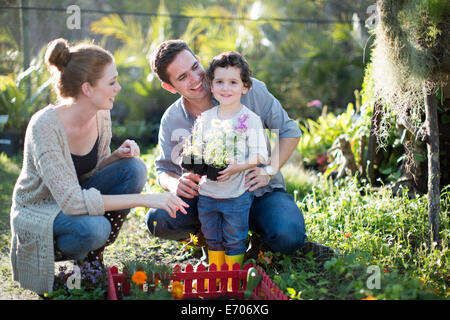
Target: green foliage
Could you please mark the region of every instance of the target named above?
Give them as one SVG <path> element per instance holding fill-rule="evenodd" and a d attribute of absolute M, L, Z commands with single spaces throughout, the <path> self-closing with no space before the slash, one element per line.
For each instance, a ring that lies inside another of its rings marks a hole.
<path fill-rule="evenodd" d="M 309 101 L 319 99 L 328 105 L 328 110 L 338 114 L 352 97 L 354 88 L 359 87 L 363 77 L 364 63 L 361 58 L 362 49 L 357 42 L 353 39 L 351 26 L 347 24 L 313 24 L 292 23 L 281 25 L 281 30 L 275 30 L 266 25 L 263 29 L 266 39 L 271 43 L 264 49 L 264 55 L 254 65 L 255 74 L 267 83 L 270 90 L 282 103 L 292 117 L 303 120 L 309 118 L 317 118 L 318 114 L 316 110 L 306 106 Z M 345 16 L 351 15 L 354 11 L 355 3 L 351 4 L 351 13 L 341 11 L 344 6 L 334 7 L 330 0 L 321 3 L 304 1 L 292 1 L 283 5 L 284 15 L 288 17 L 318 20 L 340 20 Z"/>
<path fill-rule="evenodd" d="M 14 38 L 10 28 L 6 27 L 0 27 L 0 51 L 2 54 L 0 57 L 0 74 L 7 74 L 13 71 L 17 68 L 17 64 L 18 64 L 21 57 L 18 44 Z"/>
<path fill-rule="evenodd" d="M 299 126 L 303 133 L 297 148 L 298 151 L 302 156 L 306 164 L 313 165 L 317 163 L 318 156 L 327 154 L 328 150 L 332 147 L 338 137 L 343 134 L 349 131 L 352 125 L 352 118 L 354 114 L 354 109 L 353 104 L 349 103 L 345 112 L 337 116 L 332 113 L 328 113 L 319 117 L 316 121 L 309 119 L 305 120 L 305 125 L 299 123 Z"/>
<path fill-rule="evenodd" d="M 44 107 L 49 103 L 51 96 L 51 81 L 44 62 L 44 50 L 41 50 L 39 55 L 33 58 L 28 69 L 17 74 L 10 74 L 6 76 L 0 74 L 0 114 L 6 114 L 10 116 L 4 130 L 24 135 L 27 126 L 30 118 L 36 111 Z"/>
<path fill-rule="evenodd" d="M 400 121 L 408 120 L 415 131 L 423 125 L 425 109 L 424 94 L 433 94 L 447 82 L 447 76 L 441 66 L 440 56 L 445 56 L 448 51 L 448 39 L 442 35 L 449 34 L 449 24 L 445 22 L 450 13 L 447 0 L 431 0 L 427 1 L 415 0 L 398 2 L 390 0 L 378 1 L 380 16 L 379 25 L 373 30 L 375 41 L 371 56 L 376 96 L 377 95 L 384 107 L 385 113 L 384 117 L 394 117 Z"/>
<path fill-rule="evenodd" d="M 308 183 L 304 190 L 310 189 L 306 196 L 297 198 L 299 207 L 303 212 L 309 241 L 315 241 L 339 250 L 340 255 L 327 261 L 317 259 L 311 252 L 305 255 L 299 251 L 292 255 L 266 252 L 264 256 L 271 259 L 254 261 L 261 264 L 269 275 L 284 292 L 293 299 L 362 299 L 368 297 L 379 299 L 431 299 L 449 298 L 448 278 L 449 270 L 448 260 L 449 252 L 448 241 L 450 234 L 450 187 L 444 188 L 441 193 L 441 215 L 440 236 L 442 244 L 428 243 L 427 210 L 427 202 L 426 195 L 409 199 L 406 192 L 401 197 L 394 197 L 389 189 L 385 188 L 375 192 L 368 186 L 359 184 L 355 179 L 347 178 L 341 185 L 321 177 L 311 185 Z M 128 218 L 129 230 L 124 229 L 116 242 L 105 251 L 108 265 L 118 265 L 127 259 L 137 261 L 163 261 L 168 265 L 175 262 L 176 243 L 155 238 L 149 241 L 146 226 L 141 226 L 145 210 L 132 210 Z M 0 185 L 6 183 L 13 184 L 18 174 L 20 159 L 10 159 L 3 155 L 0 158 L 1 170 Z M 149 170 L 149 181 L 144 192 L 153 192 L 158 188 L 154 179 L 154 160 L 157 156 L 157 148 L 143 150 L 143 158 Z M 367 267 L 374 266 L 380 268 L 380 289 L 369 289 L 367 283 L 372 274 Z M 287 185 L 295 185 L 295 170 L 291 167 L 292 175 L 285 176 Z M 70 298 L 58 289 L 54 291 L 55 299 Z M 77 291 L 70 293 L 73 299 L 82 297 L 84 293 Z M 91 287 L 96 293 L 91 292 L 92 298 L 101 298 L 101 292 Z M 5 248 L 9 247 L 9 238 L 5 238 Z"/>
<path fill-rule="evenodd" d="M 448 243 L 444 240 L 439 248 L 436 244 L 428 245 L 427 216 L 427 204 L 426 197 L 411 199 L 405 197 L 393 197 L 388 189 L 375 193 L 367 186 L 359 186 L 355 180 L 347 179 L 346 185 L 338 187 L 322 177 L 310 195 L 298 203 L 304 215 L 309 240 L 318 242 L 338 250 L 340 255 L 327 260 L 318 259 L 311 251 L 305 254 L 286 255 L 268 252 L 264 254 L 265 259 L 254 261 L 262 266 L 280 288 L 292 299 L 384 299 L 389 300 L 442 299 L 448 297 Z M 441 239 L 448 239 L 449 227 L 449 220 L 445 212 L 449 210 L 450 193 L 448 187 L 442 194 L 442 206 L 445 217 L 441 223 Z M 374 274 L 378 277 L 378 286 L 372 282 Z"/>
<path fill-rule="evenodd" d="M 281 169 L 285 182 L 286 186 L 286 192 L 293 195 L 295 201 L 303 199 L 305 196 L 311 192 L 318 179 L 316 174 L 312 171 L 306 170 L 299 165 L 289 163 L 284 165 Z"/>
<path fill-rule="evenodd" d="M 131 260 L 123 262 L 123 267 L 126 278 L 131 286 L 130 294 L 124 297 L 124 300 L 168 300 L 173 299 L 172 294 L 167 290 L 171 281 L 170 278 L 172 275 L 172 269 L 166 265 L 155 263 L 151 261 L 142 261 Z M 144 271 L 147 277 L 145 283 L 145 288 L 136 284 L 132 281 L 132 275 L 138 271 Z"/>
<path fill-rule="evenodd" d="M 1 251 L 6 257 L 9 253 L 10 229 L 10 219 L 11 197 L 15 183 L 20 173 L 20 169 L 21 157 L 8 158 L 3 152 L 0 155 L 0 247 L 5 251 Z"/>
<path fill-rule="evenodd" d="M 118 47 L 114 52 L 115 61 L 118 71 L 122 89 L 116 100 L 115 107 L 112 111 L 113 133 L 115 137 L 126 138 L 132 137 L 144 144 L 155 143 L 160 119 L 165 109 L 173 101 L 173 97 L 162 89 L 159 81 L 151 71 L 148 59 L 150 53 L 161 41 L 172 38 L 171 27 L 171 19 L 166 16 L 167 11 L 162 1 L 157 11 L 162 15 L 153 17 L 145 24 L 131 17 L 122 18 L 116 14 L 112 14 L 92 23 L 91 30 L 104 36 L 104 43 L 108 39 L 113 39 L 118 43 Z"/>

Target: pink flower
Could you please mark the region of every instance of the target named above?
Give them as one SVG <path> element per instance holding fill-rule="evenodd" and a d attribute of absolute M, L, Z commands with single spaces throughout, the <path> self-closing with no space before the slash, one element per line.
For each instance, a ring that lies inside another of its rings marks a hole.
<path fill-rule="evenodd" d="M 316 99 L 317 100 L 309 101 L 311 102 L 307 103 L 307 107 L 315 107 L 320 108 L 322 107 L 322 103 L 321 101 Z"/>
<path fill-rule="evenodd" d="M 247 114 L 243 114 L 238 117 L 238 119 L 239 125 L 237 125 L 233 128 L 236 130 L 242 132 L 240 133 L 245 133 L 248 128 L 246 122 L 249 117 L 249 115 Z"/>

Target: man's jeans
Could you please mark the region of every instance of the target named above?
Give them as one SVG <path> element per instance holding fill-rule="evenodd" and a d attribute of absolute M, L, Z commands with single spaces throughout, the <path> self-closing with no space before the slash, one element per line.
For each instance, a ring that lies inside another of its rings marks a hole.
<path fill-rule="evenodd" d="M 113 232 L 111 224 L 105 216 L 96 216 L 82 215 L 78 216 L 66 215 L 61 211 L 55 219 L 53 226 L 54 237 L 58 249 L 66 256 L 79 260 L 84 259 L 91 250 L 97 249 L 103 246 Z M 147 170 L 145 164 L 138 158 L 130 158 L 116 161 L 98 171 L 89 179 L 81 183 L 82 189 L 96 188 L 102 195 L 127 194 L 141 193 L 147 179 Z M 127 214 L 129 210 L 112 211 L 110 214 Z"/>
<path fill-rule="evenodd" d="M 237 198 L 223 199 L 216 199 L 209 197 L 200 195 L 198 202 L 198 214 L 201 225 L 201 229 L 205 238 L 209 250 L 218 251 L 225 251 L 227 255 L 237 255 L 245 253 L 246 249 L 246 241 L 249 229 L 249 212 L 254 197 L 252 192 L 247 191 Z"/>
<path fill-rule="evenodd" d="M 306 238 L 305 224 L 303 214 L 295 203 L 292 195 L 288 194 L 283 189 L 276 189 L 271 192 L 267 192 L 263 196 L 254 198 L 250 211 L 249 220 L 249 229 L 259 234 L 262 238 L 264 242 L 271 250 L 285 254 L 291 254 L 303 246 Z M 148 229 L 152 234 L 154 230 L 154 223 L 156 220 L 155 234 L 159 237 L 174 240 L 182 240 L 188 238 L 190 233 L 196 234 L 200 228 L 200 223 L 197 210 L 198 196 L 191 199 L 182 198 L 190 207 L 185 209 L 188 213 L 186 215 L 178 211 L 176 215 L 176 219 L 170 217 L 166 211 L 159 209 L 150 209 L 146 218 Z"/>

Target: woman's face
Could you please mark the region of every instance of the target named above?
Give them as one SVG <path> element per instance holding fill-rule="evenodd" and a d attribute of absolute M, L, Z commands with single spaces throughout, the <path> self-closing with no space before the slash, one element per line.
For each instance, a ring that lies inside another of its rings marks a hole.
<path fill-rule="evenodd" d="M 116 67 L 114 63 L 110 63 L 105 67 L 103 77 L 98 80 L 96 86 L 93 87 L 93 94 L 91 95 L 91 99 L 93 103 L 97 108 L 111 110 L 113 106 L 115 96 L 121 89 L 120 85 L 117 78 L 118 74 Z"/>

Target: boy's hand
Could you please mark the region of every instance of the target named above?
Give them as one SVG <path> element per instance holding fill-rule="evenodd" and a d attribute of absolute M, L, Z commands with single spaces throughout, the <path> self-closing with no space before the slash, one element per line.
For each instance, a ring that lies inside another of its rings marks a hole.
<path fill-rule="evenodd" d="M 246 165 L 237 163 L 233 160 L 229 160 L 229 165 L 223 170 L 218 172 L 219 176 L 217 177 L 217 181 L 219 182 L 223 182 L 228 180 L 232 175 L 242 171 L 246 169 Z"/>

